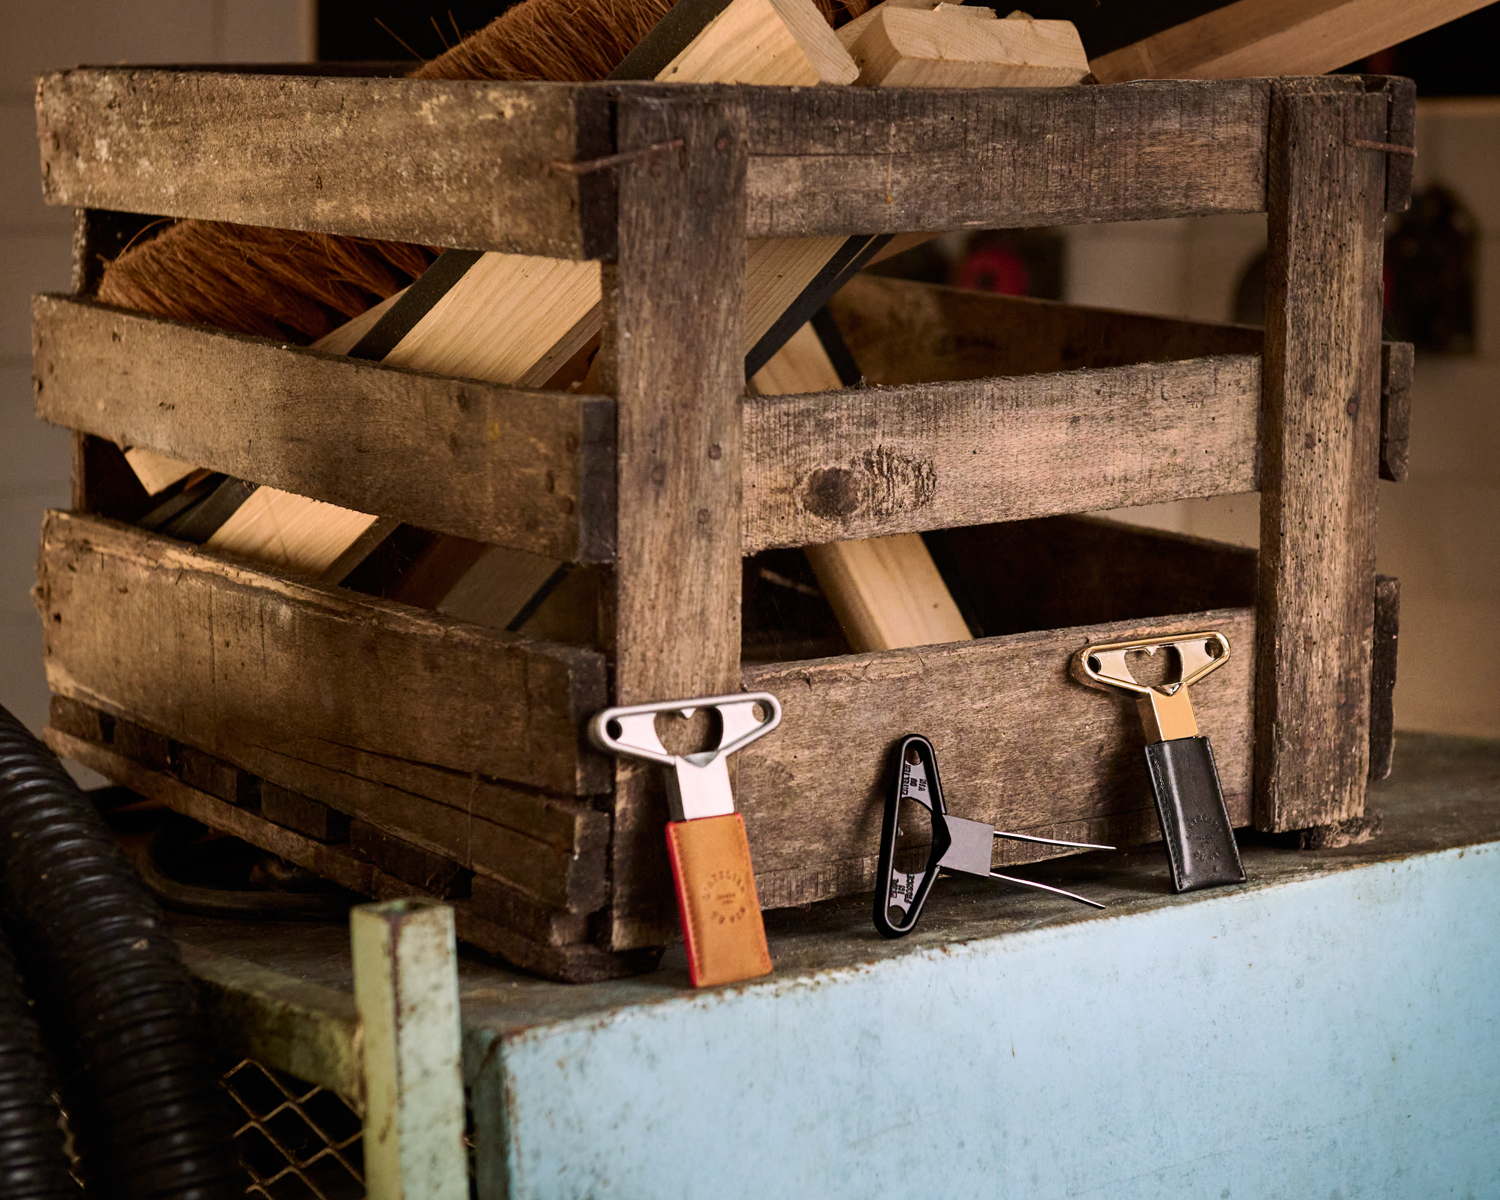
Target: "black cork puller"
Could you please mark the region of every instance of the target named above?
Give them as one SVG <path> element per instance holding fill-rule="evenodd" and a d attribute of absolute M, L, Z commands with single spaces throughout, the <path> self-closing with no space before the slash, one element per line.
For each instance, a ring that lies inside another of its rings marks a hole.
<path fill-rule="evenodd" d="M 1071 666 L 1074 677 L 1085 685 L 1127 695 L 1135 700 L 1146 734 L 1145 752 L 1152 789 L 1168 853 L 1174 890 L 1180 892 L 1244 882 L 1245 878 L 1208 737 L 1200 736 L 1187 689 L 1227 661 L 1230 645 L 1220 632 L 1206 632 L 1085 646 L 1074 655 Z M 1128 665 L 1131 655 L 1167 654 L 1176 680 L 1148 686 L 1138 681 Z"/>

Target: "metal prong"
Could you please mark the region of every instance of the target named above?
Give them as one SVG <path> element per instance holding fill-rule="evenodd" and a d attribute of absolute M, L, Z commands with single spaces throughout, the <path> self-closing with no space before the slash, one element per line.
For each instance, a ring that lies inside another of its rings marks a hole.
<path fill-rule="evenodd" d="M 1099 909 L 1106 909 L 1105 905 L 1059 888 L 1003 874 L 992 870 L 989 876 L 1022 886 L 1051 892 Z"/>
<path fill-rule="evenodd" d="M 994 832 L 994 837 L 1033 843 L 1087 849 L 1114 850 L 1114 846 L 1051 839 L 1003 831 L 996 828 Z"/>

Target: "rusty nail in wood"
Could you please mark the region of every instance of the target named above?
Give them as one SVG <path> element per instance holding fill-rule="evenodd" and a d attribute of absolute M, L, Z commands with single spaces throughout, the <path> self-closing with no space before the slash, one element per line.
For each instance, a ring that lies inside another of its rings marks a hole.
<path fill-rule="evenodd" d="M 633 161 L 684 148 L 684 140 L 680 138 L 668 142 L 651 145 L 637 150 L 623 152 L 577 163 L 569 163 L 558 161 L 549 162 L 546 167 L 550 173 L 565 174 L 577 176 L 610 168 Z"/>

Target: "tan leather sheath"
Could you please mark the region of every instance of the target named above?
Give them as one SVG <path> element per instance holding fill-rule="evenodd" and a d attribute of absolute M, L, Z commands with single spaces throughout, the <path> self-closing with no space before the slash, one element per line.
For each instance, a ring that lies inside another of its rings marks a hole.
<path fill-rule="evenodd" d="M 763 976 L 772 969 L 743 820 L 737 812 L 723 815 L 666 824 L 667 839 L 687 953 L 690 978 L 695 988 Z"/>

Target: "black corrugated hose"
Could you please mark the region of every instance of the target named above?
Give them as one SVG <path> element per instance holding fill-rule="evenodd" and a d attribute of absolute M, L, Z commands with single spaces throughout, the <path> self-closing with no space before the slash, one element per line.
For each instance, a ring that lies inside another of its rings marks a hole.
<path fill-rule="evenodd" d="M 81 1192 L 68 1171 L 59 1111 L 50 1086 L 51 1070 L 39 1029 L 33 1017 L 7 941 L 0 934 L 0 1196 L 10 1200 L 77 1200 Z"/>
<path fill-rule="evenodd" d="M 0 912 L 54 1063 L 88 1196 L 140 1200 L 217 1200 L 244 1192 L 230 1140 L 227 1113 L 198 1022 L 195 991 L 161 915 L 104 822 L 51 752 L 9 713 L 0 707 Z"/>

